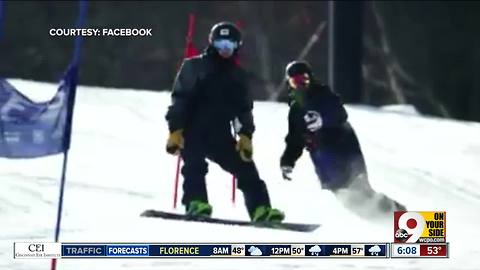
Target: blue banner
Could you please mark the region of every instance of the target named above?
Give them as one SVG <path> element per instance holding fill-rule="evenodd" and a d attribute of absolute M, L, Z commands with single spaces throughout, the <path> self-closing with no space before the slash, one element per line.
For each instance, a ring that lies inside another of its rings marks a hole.
<path fill-rule="evenodd" d="M 0 157 L 15 158 L 30 158 L 39 157 L 61 153 L 68 149 L 70 142 L 71 116 L 73 108 L 77 81 L 77 66 L 73 65 L 68 68 L 61 81 L 56 94 L 50 101 L 38 103 L 34 102 L 20 92 L 4 79 L 0 79 Z"/>
<path fill-rule="evenodd" d="M 3 14 L 4 4 L 3 0 L 0 0 L 0 40 L 2 39 L 3 35 Z"/>

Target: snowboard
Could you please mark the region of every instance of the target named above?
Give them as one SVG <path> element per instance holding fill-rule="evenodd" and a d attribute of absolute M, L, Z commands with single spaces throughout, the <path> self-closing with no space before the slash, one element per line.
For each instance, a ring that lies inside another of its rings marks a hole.
<path fill-rule="evenodd" d="M 193 222 L 200 222 L 225 225 L 240 226 L 259 228 L 263 228 L 272 229 L 292 231 L 299 232 L 312 232 L 316 230 L 321 225 L 319 224 L 290 223 L 278 223 L 262 222 L 254 223 L 247 221 L 227 219 L 208 217 L 194 217 L 188 216 L 184 214 L 180 214 L 151 209 L 145 211 L 140 215 L 143 217 L 159 218 L 171 220 L 175 220 Z"/>

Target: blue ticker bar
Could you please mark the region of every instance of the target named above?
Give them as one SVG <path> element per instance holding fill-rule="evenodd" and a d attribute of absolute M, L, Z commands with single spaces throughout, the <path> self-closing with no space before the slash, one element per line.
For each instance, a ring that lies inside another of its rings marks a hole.
<path fill-rule="evenodd" d="M 62 243 L 62 258 L 113 257 L 148 258 L 211 257 L 237 257 L 252 258 L 259 257 L 264 258 L 285 257 L 324 258 L 328 257 L 375 258 L 389 258 L 388 248 L 390 243 L 362 243 L 348 244 L 340 243 L 336 244 L 330 243 L 297 243 L 293 244 L 273 243 L 269 244 L 261 243 L 234 243 L 230 244 L 222 243 L 217 244 L 211 243 L 201 244 L 179 243 L 103 243 L 96 244 L 89 243 Z"/>

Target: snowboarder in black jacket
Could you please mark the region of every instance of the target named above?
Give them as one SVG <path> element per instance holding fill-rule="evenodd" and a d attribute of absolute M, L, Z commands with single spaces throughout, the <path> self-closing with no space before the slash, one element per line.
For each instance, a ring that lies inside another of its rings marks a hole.
<path fill-rule="evenodd" d="M 356 134 L 348 121 L 348 115 L 338 95 L 332 92 L 328 86 L 316 80 L 309 64 L 304 61 L 293 61 L 286 66 L 286 74 L 290 93 L 288 123 L 288 133 L 285 140 L 286 147 L 281 157 L 280 164 L 283 178 L 291 181 L 291 174 L 296 162 L 302 154 L 304 147 L 308 150 L 316 172 L 323 188 L 334 192 L 338 198 L 350 208 L 363 216 L 370 215 L 374 212 L 390 212 L 396 210 L 405 210 L 403 206 L 384 195 L 373 190 L 369 184 L 365 162 Z"/>
<path fill-rule="evenodd" d="M 256 166 L 252 159 L 252 135 L 255 129 L 252 112 L 253 102 L 247 87 L 246 72 L 238 65 L 237 58 L 238 50 L 242 44 L 241 32 L 234 24 L 227 22 L 221 22 L 212 27 L 209 37 L 209 44 L 203 54 L 185 60 L 175 79 L 172 94 L 172 103 L 166 115 L 170 132 L 166 147 L 169 154 L 181 154 L 184 161 L 181 173 L 184 177 L 182 202 L 186 207 L 187 214 L 194 216 L 211 216 L 212 208 L 208 201 L 205 177 L 208 170 L 206 158 L 218 164 L 225 170 L 236 176 L 238 180 L 238 187 L 243 193 L 247 209 L 252 221 L 272 221 L 279 222 L 284 219 L 284 213 L 271 207 L 269 195 L 264 181 L 260 179 Z M 231 122 L 236 121 L 240 127 L 238 131 L 239 139 L 237 143 L 231 131 Z"/>

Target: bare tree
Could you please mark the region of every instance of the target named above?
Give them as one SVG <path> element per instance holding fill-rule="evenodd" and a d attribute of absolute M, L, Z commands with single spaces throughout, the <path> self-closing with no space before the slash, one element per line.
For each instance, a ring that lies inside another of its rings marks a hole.
<path fill-rule="evenodd" d="M 421 96 L 434 106 L 438 112 L 445 117 L 450 117 L 449 113 L 446 109 L 444 105 L 439 102 L 434 96 L 431 88 L 421 84 L 402 67 L 392 51 L 387 35 L 385 27 L 385 22 L 380 13 L 374 1 L 369 1 L 369 5 L 374 16 L 376 25 L 379 33 L 379 45 L 367 38 L 365 45 L 370 54 L 380 59 L 384 72 L 380 72 L 374 70 L 376 68 L 374 65 L 364 64 L 362 68 L 365 82 L 375 87 L 384 89 L 391 92 L 396 102 L 400 104 L 404 104 L 408 102 L 407 95 L 418 97 Z M 378 76 L 380 73 L 380 79 Z"/>
<path fill-rule="evenodd" d="M 305 59 L 315 43 L 318 41 L 325 27 L 326 23 L 327 22 L 323 21 L 318 26 L 315 31 L 312 35 L 307 43 L 299 54 L 297 58 L 295 59 L 299 60 L 303 60 Z M 275 91 L 268 93 L 270 94 L 268 100 L 272 101 L 276 101 L 281 93 L 285 90 L 285 86 L 286 78 L 283 78 L 281 83 L 273 90 Z"/>

